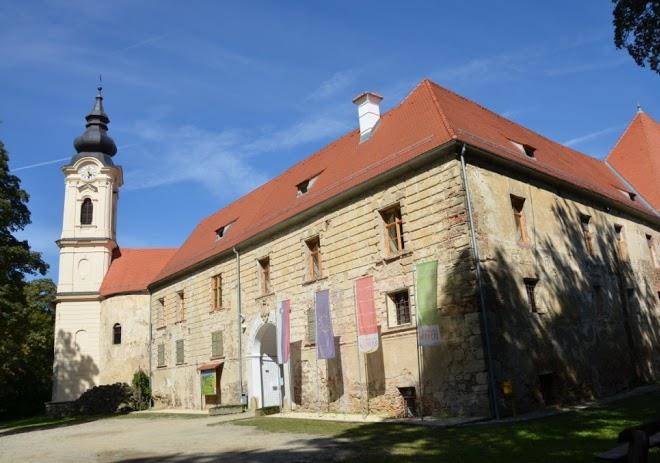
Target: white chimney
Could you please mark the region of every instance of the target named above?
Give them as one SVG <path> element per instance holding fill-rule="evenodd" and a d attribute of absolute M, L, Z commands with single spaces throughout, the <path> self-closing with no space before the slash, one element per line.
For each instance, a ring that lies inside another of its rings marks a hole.
<path fill-rule="evenodd" d="M 384 97 L 372 92 L 364 92 L 353 99 L 353 103 L 358 106 L 358 112 L 360 132 L 360 142 L 368 140 L 379 121 L 380 117 L 380 103 Z"/>

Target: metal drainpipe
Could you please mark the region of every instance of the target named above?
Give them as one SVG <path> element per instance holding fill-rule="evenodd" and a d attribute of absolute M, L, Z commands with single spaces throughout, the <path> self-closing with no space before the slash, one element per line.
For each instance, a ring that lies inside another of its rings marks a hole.
<path fill-rule="evenodd" d="M 149 379 L 149 386 L 151 390 L 151 394 L 153 398 L 153 384 L 152 361 L 152 343 L 153 339 L 152 332 L 152 308 L 151 304 L 153 295 L 149 291 L 149 326 L 148 349 L 148 357 Z M 152 402 L 150 399 L 149 408 L 152 408 Z"/>
<path fill-rule="evenodd" d="M 242 321 L 241 298 L 240 268 L 240 255 L 236 247 L 232 247 L 236 257 L 237 287 L 237 324 L 238 346 L 238 361 L 239 383 L 240 394 L 239 397 L 239 403 L 243 403 L 241 401 L 243 397 L 243 370 L 242 359 L 243 361 L 242 352 Z"/>
<path fill-rule="evenodd" d="M 478 282 L 479 298 L 484 330 L 484 339 L 486 354 L 490 393 L 491 399 L 491 412 L 493 412 L 496 420 L 500 420 L 500 413 L 497 398 L 492 360 L 488 320 L 480 264 L 480 259 L 473 217 L 472 203 L 466 169 L 464 154 L 466 150 L 466 144 L 463 143 L 460 154 L 461 170 L 462 177 L 466 198 L 471 239 L 471 243 L 475 262 L 476 273 Z"/>

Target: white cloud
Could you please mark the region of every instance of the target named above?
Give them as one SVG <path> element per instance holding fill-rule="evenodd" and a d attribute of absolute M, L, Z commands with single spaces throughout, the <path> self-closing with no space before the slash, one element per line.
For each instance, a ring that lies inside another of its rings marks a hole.
<path fill-rule="evenodd" d="M 624 127 L 619 125 L 619 126 L 610 127 L 583 135 L 573 138 L 563 142 L 564 145 L 567 146 L 572 147 L 591 140 L 596 139 L 604 135 L 620 130 Z"/>
<path fill-rule="evenodd" d="M 355 70 L 343 70 L 335 73 L 329 78 L 320 84 L 321 85 L 306 98 L 309 100 L 319 100 L 328 98 L 347 88 L 349 86 L 354 82 L 357 74 Z"/>
<path fill-rule="evenodd" d="M 140 167 L 126 171 L 125 188 L 133 190 L 158 187 L 181 182 L 192 182 L 200 184 L 218 196 L 236 196 L 257 187 L 269 179 L 273 175 L 260 165 L 260 155 L 293 148 L 334 136 L 348 129 L 348 119 L 335 112 L 326 112 L 310 119 L 300 121 L 278 130 L 267 132 L 243 129 L 211 131 L 192 126 L 169 126 L 159 121 L 140 122 L 136 127 L 133 134 L 139 141 L 141 154 Z"/>

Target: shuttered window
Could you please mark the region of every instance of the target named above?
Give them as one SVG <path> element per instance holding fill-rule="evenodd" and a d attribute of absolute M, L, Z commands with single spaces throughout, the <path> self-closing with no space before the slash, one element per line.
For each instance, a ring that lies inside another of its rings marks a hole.
<path fill-rule="evenodd" d="M 165 345 L 162 343 L 158 345 L 157 352 L 157 367 L 161 367 L 165 366 Z"/>
<path fill-rule="evenodd" d="M 310 307 L 307 312 L 307 339 L 309 344 L 315 344 L 316 340 L 316 328 L 315 309 Z"/>
<path fill-rule="evenodd" d="M 223 338 L 222 331 L 216 331 L 211 333 L 211 357 L 214 358 L 222 357 L 224 355 L 223 348 Z"/>
<path fill-rule="evenodd" d="M 176 343 L 176 363 L 177 365 L 185 363 L 184 362 L 184 340 L 177 340 Z"/>

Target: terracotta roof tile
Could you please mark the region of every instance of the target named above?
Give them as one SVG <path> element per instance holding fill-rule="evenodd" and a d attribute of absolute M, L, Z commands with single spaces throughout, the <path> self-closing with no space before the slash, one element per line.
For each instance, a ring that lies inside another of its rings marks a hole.
<path fill-rule="evenodd" d="M 645 113 L 640 111 L 636 115 L 606 159 L 610 165 L 644 197 L 656 210 L 660 210 L 660 124 Z"/>
<path fill-rule="evenodd" d="M 130 249 L 125 248 L 117 251 L 105 276 L 100 289 L 101 296 L 106 297 L 116 294 L 125 293 L 132 293 L 146 291 L 148 285 L 160 271 L 166 263 L 176 253 L 176 248 Z"/>
<path fill-rule="evenodd" d="M 155 278 L 154 282 L 162 280 L 224 251 L 318 204 L 452 140 L 460 140 L 488 151 L 498 156 L 576 185 L 649 214 L 653 213 L 621 193 L 626 187 L 603 162 L 561 145 L 537 134 L 425 79 L 398 106 L 383 114 L 376 129 L 368 141 L 359 144 L 359 131 L 355 130 L 342 137 L 268 182 L 203 220 Z M 295 185 L 320 173 L 309 193 L 297 197 Z M 512 141 L 536 148 L 534 159 L 528 158 Z M 215 240 L 215 230 L 232 222 L 232 227 L 221 240 Z"/>

